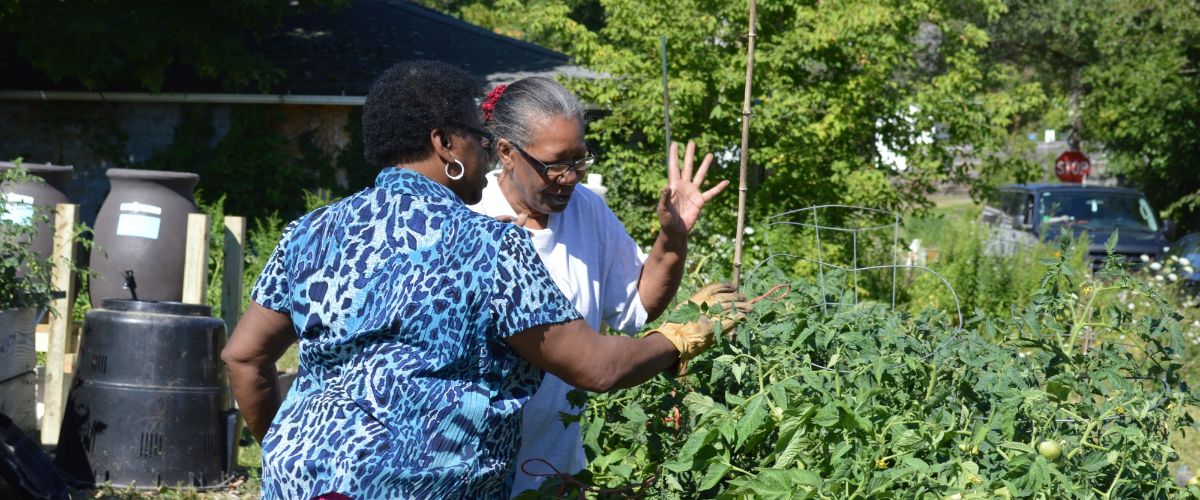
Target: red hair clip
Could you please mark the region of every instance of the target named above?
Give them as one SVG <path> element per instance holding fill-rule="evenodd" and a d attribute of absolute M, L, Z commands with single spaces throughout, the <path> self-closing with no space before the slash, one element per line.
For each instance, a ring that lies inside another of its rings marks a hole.
<path fill-rule="evenodd" d="M 481 106 L 484 116 L 486 122 L 490 122 L 492 119 L 493 113 L 496 103 L 507 87 L 504 83 L 495 87 L 488 95 Z"/>

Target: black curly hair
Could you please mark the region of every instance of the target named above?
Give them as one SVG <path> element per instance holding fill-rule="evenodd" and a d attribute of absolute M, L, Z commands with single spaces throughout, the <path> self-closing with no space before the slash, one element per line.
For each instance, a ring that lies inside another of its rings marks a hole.
<path fill-rule="evenodd" d="M 429 137 L 430 130 L 455 123 L 470 123 L 471 113 L 477 113 L 476 99 L 482 95 L 483 81 L 458 67 L 443 62 L 421 60 L 398 63 L 383 73 L 371 86 L 363 108 L 362 122 L 365 160 L 374 166 L 383 167 L 422 160 L 432 153 Z"/>

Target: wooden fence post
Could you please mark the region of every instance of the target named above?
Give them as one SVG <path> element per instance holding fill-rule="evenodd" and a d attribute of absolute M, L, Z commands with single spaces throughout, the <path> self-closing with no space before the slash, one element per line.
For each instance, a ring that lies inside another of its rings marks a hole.
<path fill-rule="evenodd" d="M 244 248 L 245 234 L 245 217 L 227 216 L 224 219 L 224 256 L 221 303 L 222 307 L 222 317 L 226 324 L 227 334 L 231 334 L 239 320 L 242 312 Z M 244 419 L 239 414 L 233 430 L 233 440 L 231 454 L 232 465 L 236 466 L 239 460 L 240 449 L 239 442 L 244 424 Z M 236 409 L 236 400 L 233 405 Z"/>
<path fill-rule="evenodd" d="M 46 360 L 46 369 L 43 401 L 44 409 L 41 432 L 41 443 L 46 446 L 56 446 L 59 439 L 60 428 L 65 408 L 70 368 L 66 365 L 69 330 L 71 326 L 72 306 L 75 284 L 74 266 L 75 254 L 74 231 L 79 222 L 78 204 L 57 204 L 56 209 L 52 269 L 52 285 L 54 290 L 63 292 L 63 296 L 52 301 L 53 314 L 51 318 Z"/>
<path fill-rule="evenodd" d="M 242 279 L 244 256 L 245 224 L 245 217 L 228 216 L 224 217 L 224 255 L 221 306 L 222 306 L 222 315 L 230 334 L 240 318 L 242 307 L 243 285 Z"/>
<path fill-rule="evenodd" d="M 182 297 L 182 302 L 193 304 L 204 304 L 207 287 L 209 216 L 199 213 L 193 213 L 188 215 Z"/>

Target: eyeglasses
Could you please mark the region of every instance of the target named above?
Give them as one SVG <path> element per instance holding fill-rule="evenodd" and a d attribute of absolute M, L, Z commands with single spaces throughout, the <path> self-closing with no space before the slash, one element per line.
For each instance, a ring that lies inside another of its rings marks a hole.
<path fill-rule="evenodd" d="M 595 164 L 597 157 L 589 152 L 588 156 L 571 162 L 547 164 L 535 158 L 519 146 L 514 143 L 512 145 L 544 175 L 552 181 L 556 181 L 569 171 L 574 171 L 577 180 L 581 179 L 590 167 Z"/>
<path fill-rule="evenodd" d="M 485 150 L 490 151 L 495 144 L 495 139 L 493 134 L 485 130 L 458 123 L 452 123 L 449 125 L 460 128 L 480 138 L 480 146 Z"/>

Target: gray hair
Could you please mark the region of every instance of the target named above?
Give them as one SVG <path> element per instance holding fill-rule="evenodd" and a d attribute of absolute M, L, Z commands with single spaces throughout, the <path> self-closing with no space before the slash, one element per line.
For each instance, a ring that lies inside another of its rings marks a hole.
<path fill-rule="evenodd" d="M 541 77 L 529 77 L 517 81 L 507 86 L 500 97 L 495 101 L 488 127 L 497 137 L 504 138 L 522 147 L 528 147 L 533 140 L 532 129 L 539 123 L 548 118 L 560 116 L 570 118 L 578 117 L 580 121 L 584 122 L 583 106 L 574 94 L 552 79 Z"/>

